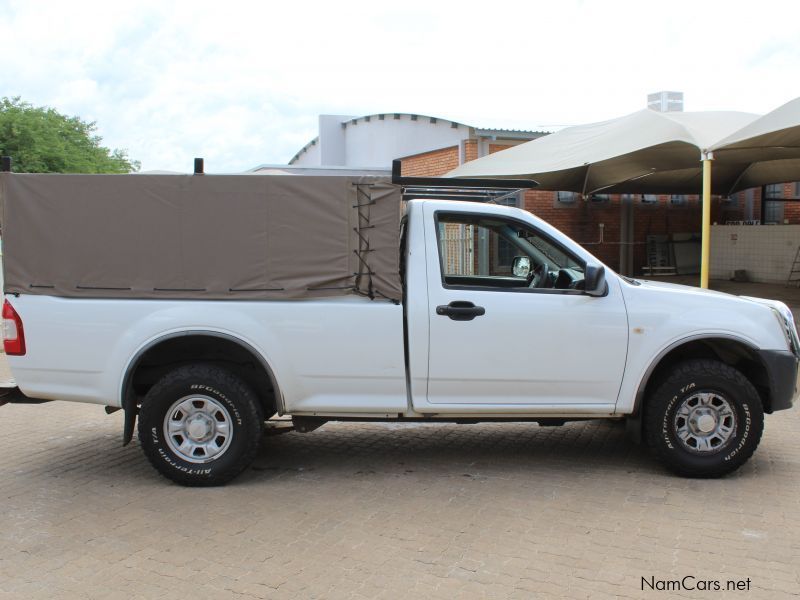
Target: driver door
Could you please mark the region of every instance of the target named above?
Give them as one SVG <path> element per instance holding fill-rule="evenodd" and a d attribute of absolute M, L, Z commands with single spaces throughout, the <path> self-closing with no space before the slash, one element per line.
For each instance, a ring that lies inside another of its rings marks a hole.
<path fill-rule="evenodd" d="M 577 289 L 529 286 L 529 280 L 512 272 L 513 257 L 526 253 L 535 267 L 540 267 L 544 257 L 550 256 L 549 285 L 558 277 L 562 286 L 570 273 L 561 277 L 559 267 L 568 257 L 577 270 L 571 273 L 580 279 L 580 262 L 569 251 L 528 224 L 502 216 L 472 213 L 465 209 L 443 212 L 425 204 L 429 333 L 428 391 L 425 406 L 416 407 L 422 412 L 547 413 L 592 414 L 613 412 L 623 374 L 627 349 L 627 318 L 618 280 L 609 277 L 607 296 L 594 298 Z M 519 231 L 518 239 L 497 232 Z M 533 244 L 520 243 L 523 236 Z M 532 283 L 538 284 L 538 272 Z"/>

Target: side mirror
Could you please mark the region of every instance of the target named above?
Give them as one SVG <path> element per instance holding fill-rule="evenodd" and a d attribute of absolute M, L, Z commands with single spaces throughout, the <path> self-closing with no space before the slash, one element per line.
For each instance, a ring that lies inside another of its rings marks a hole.
<path fill-rule="evenodd" d="M 587 264 L 585 268 L 584 278 L 585 294 L 595 297 L 605 296 L 609 290 L 605 278 L 605 269 L 603 265 L 596 264 Z"/>
<path fill-rule="evenodd" d="M 529 276 L 531 269 L 531 265 L 530 258 L 526 256 L 515 256 L 513 260 L 512 272 L 515 277 L 526 278 Z"/>

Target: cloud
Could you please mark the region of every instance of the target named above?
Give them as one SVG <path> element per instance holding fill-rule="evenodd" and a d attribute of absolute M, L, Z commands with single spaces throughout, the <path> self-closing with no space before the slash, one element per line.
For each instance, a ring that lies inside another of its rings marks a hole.
<path fill-rule="evenodd" d="M 107 145 L 125 148 L 148 169 L 190 170 L 192 156 L 204 156 L 209 171 L 239 171 L 263 163 L 284 163 L 315 134 L 318 113 L 359 114 L 401 111 L 435 115 L 481 126 L 540 128 L 611 118 L 644 107 L 646 93 L 666 88 L 685 91 L 687 110 L 721 109 L 765 112 L 798 95 L 794 73 L 800 51 L 800 39 L 786 23 L 798 22 L 800 4 L 793 1 L 732 2 L 673 2 L 658 5 L 642 2 L 561 1 L 545 2 L 425 2 L 410 0 L 403 3 L 349 2 L 262 3 L 252 2 L 156 2 L 151 0 L 131 3 L 0 1 L 0 95 L 15 95 L 96 121 Z"/>

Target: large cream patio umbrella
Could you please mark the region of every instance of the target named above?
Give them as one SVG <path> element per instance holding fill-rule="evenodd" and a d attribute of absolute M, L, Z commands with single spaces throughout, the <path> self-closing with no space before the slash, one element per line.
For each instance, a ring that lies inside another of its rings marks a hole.
<path fill-rule="evenodd" d="M 593 193 L 697 193 L 702 186 L 703 204 L 701 287 L 707 287 L 710 233 L 710 198 L 712 193 L 727 195 L 745 188 L 800 179 L 800 97 L 763 116 L 738 112 L 680 112 L 662 113 L 647 109 L 609 121 L 567 128 L 550 135 L 469 162 L 448 173 L 447 177 L 530 177 L 540 184 L 538 189 L 573 191 L 587 195 Z"/>

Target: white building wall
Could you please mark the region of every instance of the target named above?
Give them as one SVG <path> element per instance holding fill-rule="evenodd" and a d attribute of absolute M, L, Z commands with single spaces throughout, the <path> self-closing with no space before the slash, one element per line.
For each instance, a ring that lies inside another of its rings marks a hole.
<path fill-rule="evenodd" d="M 353 118 L 353 117 L 342 115 L 319 115 L 319 136 L 317 142 L 319 150 L 317 157 L 320 165 L 333 166 L 344 166 L 347 164 L 345 160 L 346 152 L 346 130 L 341 124 Z"/>
<path fill-rule="evenodd" d="M 319 141 L 317 139 L 317 143 L 308 145 L 299 155 L 297 159 L 289 163 L 294 166 L 302 166 L 304 167 L 321 166 L 321 157 Z"/>
<path fill-rule="evenodd" d="M 458 145 L 470 136 L 470 128 L 459 123 L 454 127 L 451 121 L 436 119 L 432 123 L 430 117 L 420 115 L 413 121 L 411 115 L 403 114 L 397 119 L 392 113 L 384 115 L 383 120 L 378 116 L 360 117 L 353 123 L 351 117 L 331 115 L 320 115 L 320 135 L 315 145 L 307 146 L 291 164 L 298 166 L 337 166 L 390 168 L 393 159 Z"/>
<path fill-rule="evenodd" d="M 403 115 L 397 120 L 391 115 L 386 115 L 382 121 L 373 116 L 369 122 L 359 119 L 356 124 L 348 123 L 346 130 L 346 164 L 381 167 L 390 166 L 393 159 L 458 145 L 462 140 L 469 138 L 469 128 L 463 125 L 453 128 L 450 121 L 439 120 L 431 124 L 430 118 L 421 116 L 414 122 L 409 115 Z"/>
<path fill-rule="evenodd" d="M 800 225 L 748 226 L 740 226 L 718 225 L 711 228 L 710 275 L 711 279 L 728 279 L 732 277 L 734 270 L 745 269 L 751 281 L 769 283 L 786 283 L 793 260 L 800 244 Z"/>

